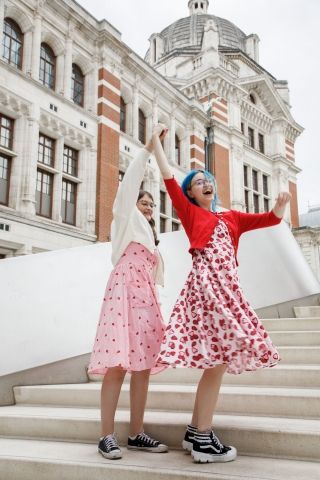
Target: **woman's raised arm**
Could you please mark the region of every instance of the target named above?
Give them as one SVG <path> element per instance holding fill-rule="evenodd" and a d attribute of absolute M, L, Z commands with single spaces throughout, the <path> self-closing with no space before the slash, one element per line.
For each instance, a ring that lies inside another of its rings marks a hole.
<path fill-rule="evenodd" d="M 157 163 L 159 167 L 161 173 L 164 179 L 169 179 L 173 178 L 173 174 L 170 167 L 162 146 L 161 141 L 166 135 L 168 131 L 167 127 L 162 124 L 158 124 L 153 130 L 152 138 L 154 151 Z"/>

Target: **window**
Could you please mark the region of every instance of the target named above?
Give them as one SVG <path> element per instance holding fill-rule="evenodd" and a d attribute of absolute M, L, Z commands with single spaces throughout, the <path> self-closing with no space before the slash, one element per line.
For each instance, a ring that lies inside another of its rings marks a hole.
<path fill-rule="evenodd" d="M 160 191 L 160 213 L 165 214 L 166 214 L 166 193 L 164 191 Z"/>
<path fill-rule="evenodd" d="M 258 191 L 259 190 L 258 185 L 258 171 L 254 170 L 252 170 L 252 189 L 256 191 Z"/>
<path fill-rule="evenodd" d="M 62 184 L 62 193 L 61 212 L 62 222 L 72 225 L 75 225 L 76 221 L 76 197 L 77 187 L 76 183 L 68 181 L 65 179 L 63 179 Z"/>
<path fill-rule="evenodd" d="M 244 186 L 247 187 L 248 187 L 248 168 L 245 164 L 244 166 Z"/>
<path fill-rule="evenodd" d="M 243 135 L 244 133 L 244 124 L 245 123 L 241 122 L 241 131 Z"/>
<path fill-rule="evenodd" d="M 253 196 L 254 213 L 259 213 L 259 195 L 254 193 Z"/>
<path fill-rule="evenodd" d="M 254 143 L 255 145 L 254 138 L 254 130 L 250 127 L 248 127 L 248 136 L 249 146 L 253 148 L 254 148 Z"/>
<path fill-rule="evenodd" d="M 53 179 L 53 175 L 47 172 L 38 169 L 37 172 L 36 198 L 36 212 L 38 215 L 50 218 L 52 213 L 52 201 Z"/>
<path fill-rule="evenodd" d="M 250 212 L 249 199 L 249 191 L 247 190 L 245 190 L 245 208 L 247 213 Z"/>
<path fill-rule="evenodd" d="M 160 217 L 160 233 L 162 233 L 166 232 L 166 218 L 162 217 Z"/>
<path fill-rule="evenodd" d="M 254 95 L 252 93 L 251 95 L 250 93 L 249 98 L 251 102 L 251 103 L 256 104 L 256 99 Z"/>
<path fill-rule="evenodd" d="M 56 59 L 54 54 L 51 48 L 47 44 L 43 43 L 41 44 L 40 59 L 40 73 L 39 77 L 42 84 L 53 90 L 55 86 L 55 77 Z"/>
<path fill-rule="evenodd" d="M 13 125 L 14 121 L 9 118 L 0 114 L 0 144 L 1 146 L 11 150 L 13 145 Z"/>
<path fill-rule="evenodd" d="M 7 205 L 8 205 L 9 194 L 10 176 L 11 159 L 8 157 L 0 153 L 0 204 Z"/>
<path fill-rule="evenodd" d="M 179 231 L 180 229 L 180 223 L 172 221 L 172 231 Z"/>
<path fill-rule="evenodd" d="M 76 64 L 72 64 L 72 78 L 71 95 L 74 102 L 75 103 L 80 106 L 83 107 L 84 103 L 84 76 L 80 68 Z"/>
<path fill-rule="evenodd" d="M 64 147 L 63 162 L 63 173 L 74 176 L 77 176 L 78 164 L 78 151 L 72 148 L 65 145 Z"/>
<path fill-rule="evenodd" d="M 264 174 L 262 175 L 263 193 L 263 201 L 264 211 L 267 212 L 268 212 L 270 208 L 269 193 L 268 180 L 268 176 Z"/>
<path fill-rule="evenodd" d="M 4 19 L 3 40 L 3 58 L 5 62 L 16 67 L 20 69 L 22 68 L 22 61 L 23 39 L 23 35 L 20 28 L 17 23 L 9 18 Z"/>
<path fill-rule="evenodd" d="M 264 148 L 264 135 L 260 133 L 259 132 L 258 137 L 259 150 L 261 153 L 265 153 Z"/>
<path fill-rule="evenodd" d="M 126 132 L 126 105 L 122 97 L 120 99 L 120 129 L 122 132 Z"/>
<path fill-rule="evenodd" d="M 178 165 L 181 165 L 181 157 L 180 140 L 178 136 L 176 134 L 175 136 L 175 160 Z"/>
<path fill-rule="evenodd" d="M 255 169 L 248 165 L 244 165 L 244 200 L 246 212 L 251 212 L 258 213 L 262 211 L 269 211 L 270 203 L 270 193 L 269 189 L 270 181 L 270 176 L 262 172 Z"/>
<path fill-rule="evenodd" d="M 140 108 L 139 110 L 139 139 L 142 144 L 145 144 L 146 140 L 146 119 L 142 110 Z"/>
<path fill-rule="evenodd" d="M 171 202 L 167 201 L 167 195 L 165 191 L 160 191 L 160 234 L 166 231 L 170 231 L 170 226 L 172 231 L 180 230 L 180 221 L 176 212 Z M 166 229 L 169 227 L 169 230 Z"/>
<path fill-rule="evenodd" d="M 38 154 L 38 162 L 51 167 L 54 167 L 54 153 L 55 141 L 52 139 L 42 134 L 39 135 Z"/>

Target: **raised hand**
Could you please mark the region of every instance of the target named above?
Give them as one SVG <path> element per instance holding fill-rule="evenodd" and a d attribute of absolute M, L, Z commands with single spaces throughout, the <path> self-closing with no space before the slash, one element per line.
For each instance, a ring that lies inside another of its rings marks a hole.
<path fill-rule="evenodd" d="M 273 211 L 277 217 L 282 218 L 285 212 L 286 205 L 289 203 L 292 197 L 291 193 L 287 192 L 280 192 L 276 200 L 276 203 L 273 209 Z"/>

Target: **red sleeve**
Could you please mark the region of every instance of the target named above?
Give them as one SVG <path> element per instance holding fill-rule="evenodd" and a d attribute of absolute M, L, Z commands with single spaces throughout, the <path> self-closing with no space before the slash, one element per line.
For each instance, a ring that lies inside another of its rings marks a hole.
<path fill-rule="evenodd" d="M 276 216 L 272 211 L 265 213 L 258 214 L 239 212 L 237 211 L 238 218 L 239 222 L 239 231 L 240 235 L 245 232 L 256 229 L 269 227 L 274 226 L 280 223 L 282 219 Z"/>
<path fill-rule="evenodd" d="M 189 215 L 191 206 L 191 202 L 187 199 L 182 190 L 175 179 L 176 178 L 166 179 L 164 181 L 169 195 L 172 201 L 172 203 L 180 219 L 184 223 L 188 223 Z"/>

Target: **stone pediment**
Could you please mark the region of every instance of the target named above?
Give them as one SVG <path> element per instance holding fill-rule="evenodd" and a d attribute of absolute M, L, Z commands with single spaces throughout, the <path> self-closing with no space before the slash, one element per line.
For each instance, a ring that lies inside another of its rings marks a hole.
<path fill-rule="evenodd" d="M 257 76 L 244 78 L 238 80 L 238 85 L 248 91 L 248 100 L 250 103 L 250 95 L 251 93 L 256 101 L 256 107 L 273 118 L 285 117 L 289 122 L 294 122 L 288 107 L 278 92 L 272 81 L 266 75 L 262 74 Z"/>

